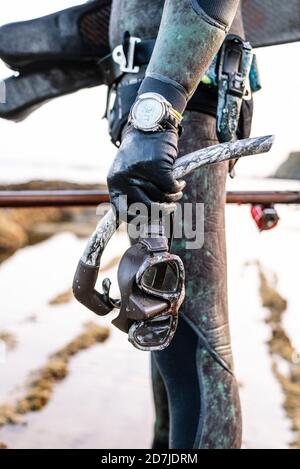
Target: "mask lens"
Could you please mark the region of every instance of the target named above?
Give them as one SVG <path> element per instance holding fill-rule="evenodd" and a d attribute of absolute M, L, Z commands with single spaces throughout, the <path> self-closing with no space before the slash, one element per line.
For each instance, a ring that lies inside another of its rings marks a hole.
<path fill-rule="evenodd" d="M 156 292 L 167 293 L 173 293 L 178 290 L 179 282 L 179 269 L 177 263 L 173 261 L 163 262 L 154 265 L 148 268 L 144 273 L 142 277 L 141 284 L 146 288 L 152 290 Z"/>
<path fill-rule="evenodd" d="M 133 335 L 129 334 L 130 340 L 133 343 L 141 347 L 158 347 L 158 348 L 162 346 L 166 347 L 169 343 L 168 339 L 170 334 L 170 330 L 172 325 L 172 321 L 174 321 L 174 317 L 170 316 L 160 316 L 144 322 L 141 322 L 138 327 L 134 330 Z"/>

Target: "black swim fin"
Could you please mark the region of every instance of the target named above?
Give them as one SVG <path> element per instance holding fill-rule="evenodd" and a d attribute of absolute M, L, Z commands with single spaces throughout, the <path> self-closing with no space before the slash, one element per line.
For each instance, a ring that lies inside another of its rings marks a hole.
<path fill-rule="evenodd" d="M 18 76 L 12 76 L 0 83 L 1 89 L 5 89 L 6 98 L 5 103 L 0 103 L 0 117 L 18 122 L 23 120 L 39 107 L 52 99 L 86 88 L 97 86 L 105 83 L 102 70 L 97 64 L 98 60 L 110 53 L 108 35 L 111 4 L 111 0 L 94 0 L 83 5 L 78 6 L 44 17 L 33 20 L 5 25 L 0 28 L 0 56 L 9 66 L 19 72 Z"/>
<path fill-rule="evenodd" d="M 12 121 L 19 122 L 23 120 L 42 105 L 55 98 L 75 92 L 81 89 L 97 86 L 103 83 L 102 75 L 97 66 L 91 62 L 84 65 L 69 65 L 60 67 L 45 71 L 38 71 L 11 77 L 5 80 L 6 94 L 6 103 L 0 103 L 0 117 Z"/>
<path fill-rule="evenodd" d="M 51 63 L 94 61 L 110 53 L 108 34 L 111 4 L 111 0 L 95 0 L 84 4 L 66 9 L 47 16 L 27 21 L 8 24 L 0 27 L 0 58 L 11 68 L 15 70 L 49 68 Z"/>

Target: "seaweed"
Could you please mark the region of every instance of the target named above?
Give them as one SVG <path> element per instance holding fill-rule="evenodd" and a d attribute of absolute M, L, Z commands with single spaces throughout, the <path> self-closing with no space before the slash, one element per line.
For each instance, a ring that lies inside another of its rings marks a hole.
<path fill-rule="evenodd" d="M 50 400 L 54 391 L 55 386 L 66 378 L 69 373 L 69 363 L 71 358 L 80 352 L 89 348 L 99 343 L 103 343 L 109 336 L 109 329 L 98 325 L 92 322 L 85 323 L 84 329 L 78 336 L 57 352 L 50 356 L 48 362 L 41 368 L 33 373 L 30 379 L 24 396 L 19 399 L 13 404 L 4 404 L 0 406 L 0 427 L 10 424 L 17 425 L 24 424 L 23 415 L 31 412 L 38 411 L 44 408 Z"/>
<path fill-rule="evenodd" d="M 271 327 L 271 337 L 267 344 L 272 358 L 272 370 L 281 387 L 284 394 L 284 401 L 283 405 L 285 412 L 291 423 L 291 429 L 294 435 L 294 439 L 290 443 L 290 447 L 296 449 L 300 449 L 300 359 L 283 325 L 283 317 L 287 310 L 288 304 L 287 300 L 278 292 L 276 282 L 269 279 L 258 262 L 260 285 L 260 293 L 262 304 L 270 313 L 264 321 Z M 288 370 L 285 375 L 279 370 L 278 363 L 278 359 L 283 359 L 288 366 Z"/>

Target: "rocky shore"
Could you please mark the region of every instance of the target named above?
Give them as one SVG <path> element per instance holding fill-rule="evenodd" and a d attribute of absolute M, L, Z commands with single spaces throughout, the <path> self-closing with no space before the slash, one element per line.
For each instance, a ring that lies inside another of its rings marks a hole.
<path fill-rule="evenodd" d="M 65 208 L 61 209 L 53 208 L 33 208 L 11 209 L 0 209 L 0 263 L 7 259 L 19 249 L 28 245 L 32 245 L 45 240 L 49 238 L 55 234 L 67 231 L 73 233 L 80 238 L 87 237 L 93 230 L 97 219 L 94 208 Z M 63 181 L 31 181 L 27 183 L 4 185 L 0 185 L 0 191 L 19 190 L 41 190 L 102 189 L 99 185 L 83 185 L 75 183 Z"/>

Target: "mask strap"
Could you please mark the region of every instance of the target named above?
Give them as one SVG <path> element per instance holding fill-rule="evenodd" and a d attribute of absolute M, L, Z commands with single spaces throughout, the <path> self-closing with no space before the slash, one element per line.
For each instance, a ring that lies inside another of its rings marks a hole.
<path fill-rule="evenodd" d="M 173 211 L 170 215 L 170 237 L 168 239 L 169 252 L 171 252 L 172 245 L 174 237 L 174 213 Z"/>

